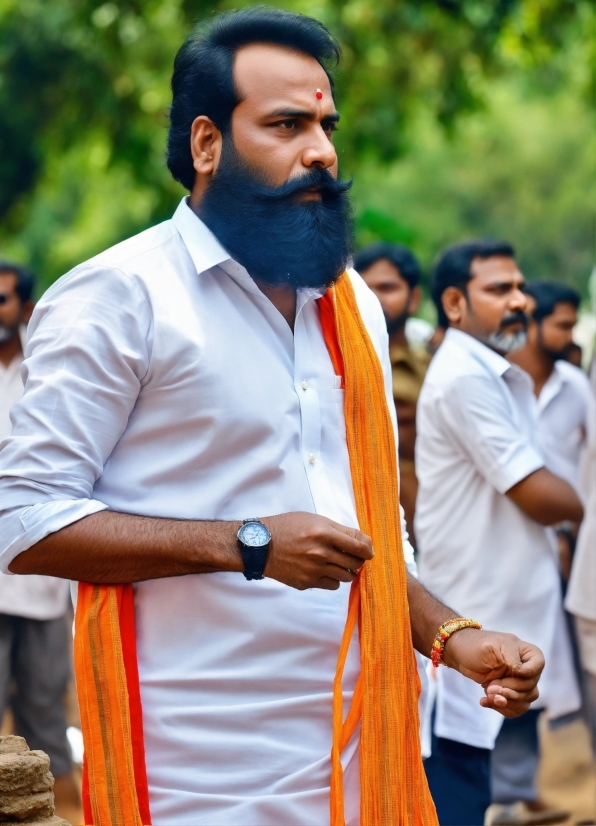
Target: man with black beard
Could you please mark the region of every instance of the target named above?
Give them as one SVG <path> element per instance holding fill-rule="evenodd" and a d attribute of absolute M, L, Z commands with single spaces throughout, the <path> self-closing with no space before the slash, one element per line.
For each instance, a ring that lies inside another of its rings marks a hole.
<path fill-rule="evenodd" d="M 398 422 L 400 486 L 400 501 L 403 508 L 411 540 L 415 548 L 413 531 L 417 484 L 415 469 L 416 405 L 431 356 L 424 347 L 411 345 L 406 336 L 406 322 L 417 310 L 421 299 L 420 278 L 420 266 L 412 251 L 403 245 L 377 242 L 359 251 L 354 260 L 354 267 L 379 300 L 386 320 L 389 339 L 389 354 L 392 371 L 392 387 Z"/>
<path fill-rule="evenodd" d="M 549 653 L 541 685 L 541 699 L 522 717 L 505 721 L 496 714 L 478 715 L 476 685 L 450 670 L 439 671 L 433 730 L 433 752 L 425 765 L 441 826 L 479 826 L 493 797 L 490 823 L 516 825 L 562 822 L 568 815 L 548 808 L 537 797 L 538 736 L 537 721 L 541 708 L 553 719 L 578 710 L 580 701 L 564 616 L 556 555 L 549 526 L 564 520 L 580 521 L 583 508 L 573 487 L 549 468 L 540 448 L 533 390 L 529 376 L 504 358 L 522 347 L 526 338 L 526 286 L 509 243 L 490 240 L 474 240 L 454 245 L 441 253 L 433 274 L 433 293 L 441 302 L 449 323 L 444 341 L 429 366 L 418 404 L 416 460 L 419 488 L 415 520 L 421 579 L 439 598 L 462 607 L 488 627 L 503 627 L 536 643 Z"/>
<path fill-rule="evenodd" d="M 84 790 L 85 822 L 97 826 L 225 826 L 310 826 L 367 824 L 428 826 L 436 820 L 420 762 L 414 646 L 483 684 L 481 705 L 515 717 L 535 698 L 544 658 L 536 647 L 507 634 L 485 631 L 435 600 L 407 571 L 413 556 L 397 508 L 396 434 L 384 318 L 377 300 L 349 265 L 351 231 L 347 184 L 337 181 L 337 156 L 331 139 L 338 120 L 329 66 L 338 60 L 339 48 L 322 24 L 309 18 L 261 7 L 217 17 L 185 42 L 175 59 L 168 155 L 170 171 L 189 191 L 172 218 L 75 268 L 48 291 L 34 312 L 25 363 L 26 391 L 15 411 L 15 428 L 0 457 L 0 554 L 4 568 L 17 573 L 45 573 L 79 581 L 74 654 L 86 756 Z"/>

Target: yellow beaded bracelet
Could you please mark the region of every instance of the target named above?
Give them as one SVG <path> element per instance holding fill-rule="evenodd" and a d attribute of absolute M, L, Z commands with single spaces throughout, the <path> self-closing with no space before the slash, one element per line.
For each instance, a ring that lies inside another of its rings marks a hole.
<path fill-rule="evenodd" d="M 434 640 L 431 651 L 431 660 L 434 667 L 439 667 L 439 665 L 444 664 L 443 659 L 445 643 L 453 633 L 466 628 L 482 629 L 482 625 L 474 620 L 463 618 L 454 618 L 441 625 Z"/>

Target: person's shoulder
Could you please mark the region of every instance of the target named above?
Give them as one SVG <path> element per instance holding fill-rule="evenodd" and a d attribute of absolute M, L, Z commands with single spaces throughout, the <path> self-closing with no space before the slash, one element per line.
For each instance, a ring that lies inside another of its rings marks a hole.
<path fill-rule="evenodd" d="M 107 249 L 85 262 L 86 266 L 102 268 L 106 267 L 119 269 L 125 272 L 132 272 L 142 268 L 144 259 L 153 259 L 156 253 L 179 235 L 172 220 L 167 220 L 130 237 Z"/>
<path fill-rule="evenodd" d="M 55 281 L 40 299 L 40 304 L 50 303 L 59 296 L 61 300 L 66 294 L 83 290 L 91 293 L 96 289 L 122 291 L 139 290 L 139 282 L 143 280 L 143 273 L 158 266 L 157 259 L 159 251 L 168 245 L 178 235 L 172 221 L 166 221 L 141 232 L 107 249 L 79 264 Z"/>
<path fill-rule="evenodd" d="M 590 394 L 591 390 L 589 378 L 582 369 L 564 360 L 560 360 L 556 362 L 556 368 L 562 379 L 570 384 L 574 388 L 584 395 Z"/>
<path fill-rule="evenodd" d="M 364 280 L 355 269 L 350 268 L 346 271 L 350 279 L 359 308 L 361 312 L 372 313 L 377 319 L 379 316 L 384 318 L 379 300 L 375 294 L 368 286 Z"/>
<path fill-rule="evenodd" d="M 385 318 L 379 301 L 376 295 L 368 286 L 356 270 L 350 267 L 347 271 L 363 321 L 370 335 L 377 339 L 381 339 L 383 348 L 387 343 L 387 328 Z"/>
<path fill-rule="evenodd" d="M 486 379 L 491 377 L 490 373 L 482 362 L 476 358 L 469 350 L 465 348 L 457 338 L 448 334 L 432 358 L 427 370 L 425 382 L 444 387 L 457 382 L 475 377 Z"/>

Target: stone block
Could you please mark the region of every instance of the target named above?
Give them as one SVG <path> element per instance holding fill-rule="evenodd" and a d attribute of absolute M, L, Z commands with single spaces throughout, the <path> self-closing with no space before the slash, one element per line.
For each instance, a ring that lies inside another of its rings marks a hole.
<path fill-rule="evenodd" d="M 33 793 L 46 791 L 53 788 L 53 778 L 49 772 L 50 761 L 48 756 L 43 751 L 28 751 L 12 754 L 8 753 L 0 754 L 0 799 L 6 794 L 24 791 Z"/>
<path fill-rule="evenodd" d="M 19 736 L 9 735 L 4 736 L 0 736 L 0 754 L 16 753 L 20 753 L 29 751 L 25 738 Z"/>

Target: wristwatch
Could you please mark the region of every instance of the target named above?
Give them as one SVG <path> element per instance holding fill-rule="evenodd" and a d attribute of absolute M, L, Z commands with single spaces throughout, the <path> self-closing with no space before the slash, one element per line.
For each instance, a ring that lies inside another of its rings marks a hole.
<path fill-rule="evenodd" d="M 247 580 L 260 579 L 264 578 L 263 572 L 266 564 L 271 540 L 271 534 L 267 527 L 257 518 L 244 519 L 243 524 L 237 532 L 237 536 L 244 565 L 244 575 Z"/>

